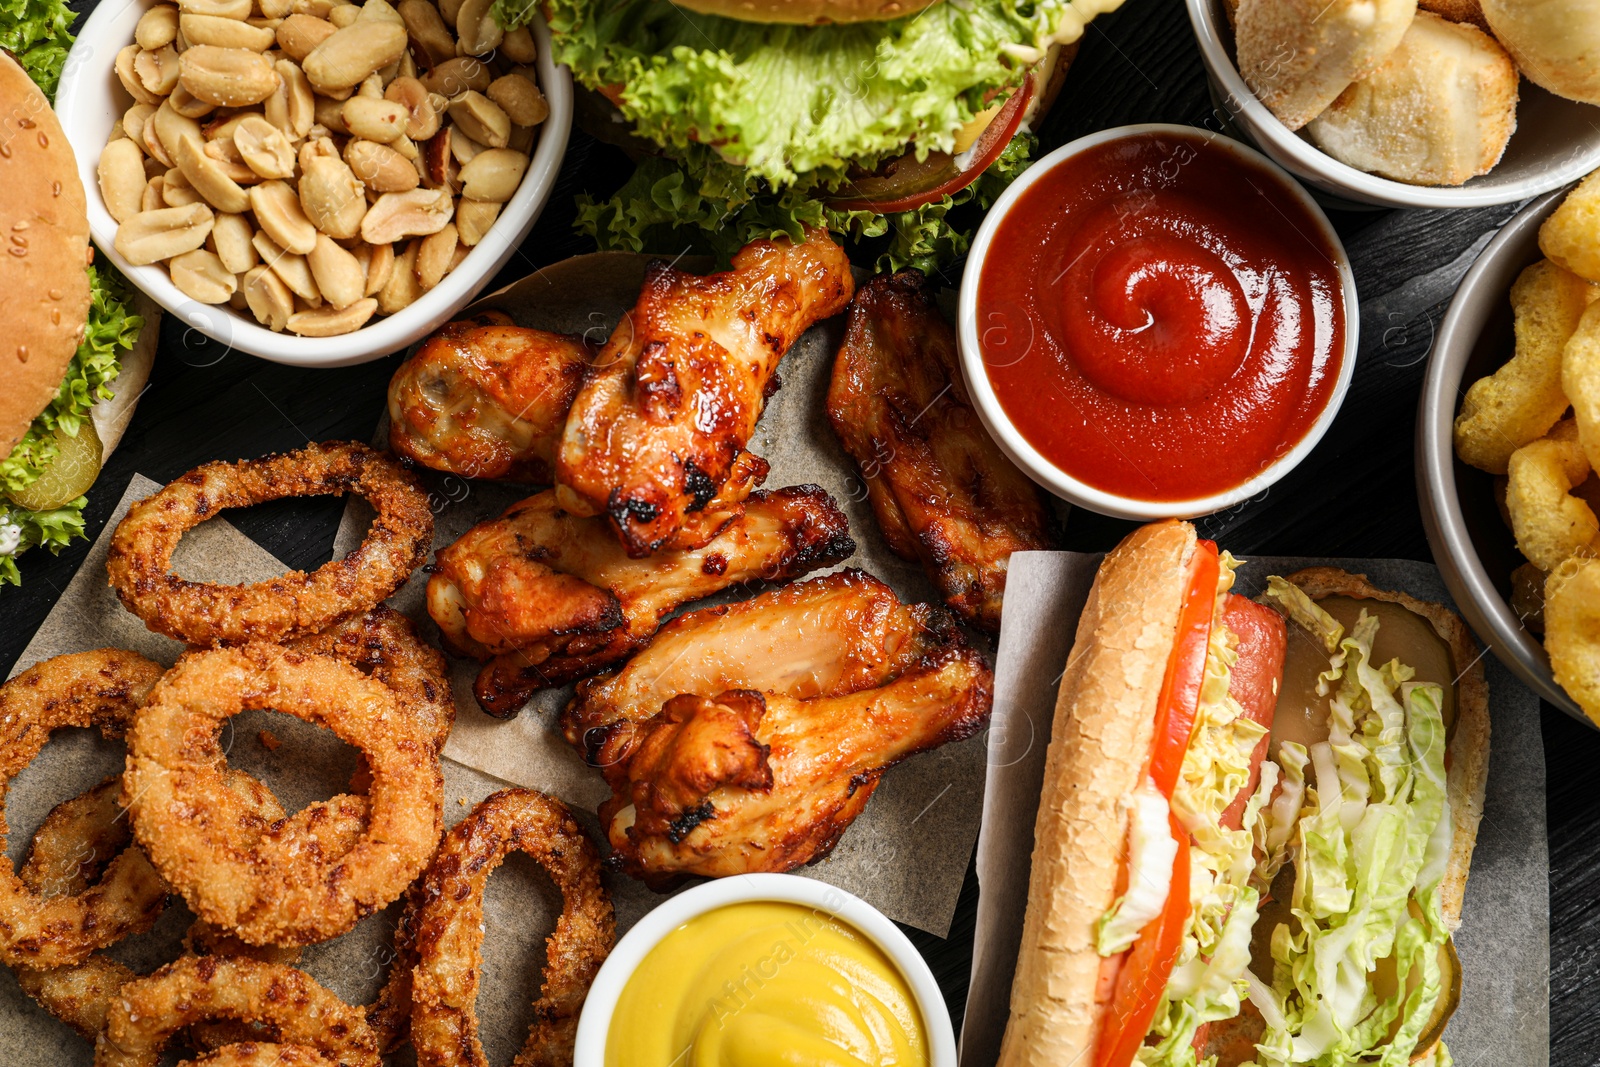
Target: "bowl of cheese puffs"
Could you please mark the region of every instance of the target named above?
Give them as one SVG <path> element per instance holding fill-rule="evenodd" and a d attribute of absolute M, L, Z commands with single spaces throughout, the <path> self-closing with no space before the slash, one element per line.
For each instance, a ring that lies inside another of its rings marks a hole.
<path fill-rule="evenodd" d="M 1333 206 L 1461 208 L 1513 203 L 1566 186 L 1600 166 L 1600 0 L 1274 0 L 1272 0 L 1186 0 L 1216 104 L 1208 125 L 1249 139 Z"/>
<path fill-rule="evenodd" d="M 1417 421 L 1417 474 L 1424 524 L 1436 560 L 1458 606 L 1488 648 L 1538 694 L 1574 716 L 1600 726 L 1600 450 L 1600 171 L 1578 186 L 1546 195 L 1527 206 L 1489 244 L 1464 279 L 1442 323 L 1431 354 Z"/>

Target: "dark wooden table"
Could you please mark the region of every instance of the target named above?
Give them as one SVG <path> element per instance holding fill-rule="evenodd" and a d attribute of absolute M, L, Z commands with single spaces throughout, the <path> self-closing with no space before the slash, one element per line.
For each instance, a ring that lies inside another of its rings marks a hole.
<path fill-rule="evenodd" d="M 1330 433 L 1303 465 L 1262 499 L 1202 522 L 1205 533 L 1239 554 L 1253 553 L 1430 559 L 1417 508 L 1412 455 L 1415 410 L 1430 342 L 1457 283 L 1488 236 L 1514 213 L 1515 207 L 1462 211 L 1342 213 L 1334 217 L 1353 261 L 1362 304 L 1362 348 L 1351 391 Z M 395 358 L 338 370 L 296 370 L 229 350 L 167 318 L 154 375 L 126 437 L 90 496 L 89 534 L 95 537 L 135 471 L 163 482 L 208 459 L 247 457 L 329 438 L 369 439 L 376 425 Z M 1600 756 L 1600 734 L 1545 706 L 1543 724 L 1548 776 L 1551 930 L 1551 1062 L 1558 1067 L 1600 1064 L 1600 1014 L 1587 984 L 1600 973 L 1600 790 L 1583 786 Z M 1123 11 L 1093 23 L 1058 104 L 1042 131 L 1043 151 L 1107 126 L 1154 121 L 1215 125 L 1203 71 L 1181 0 L 1129 0 Z M 495 285 L 593 247 L 572 232 L 573 197 L 580 192 L 606 196 L 625 180 L 631 166 L 620 154 L 577 134 L 547 211 Z M 293 567 L 311 569 L 330 559 L 341 502 L 315 499 L 279 502 L 228 515 L 239 528 Z M 23 586 L 0 588 L 0 677 L 16 658 L 84 557 L 86 541 L 56 557 L 35 553 L 22 558 Z M 947 940 L 912 932 L 937 972 L 958 1021 L 965 998 L 977 886 L 970 870 L 954 926 Z M 1078 511 L 1068 524 L 1068 548 L 1104 551 L 1130 527 Z M 1463 1049 L 1457 1062 L 1475 1064 L 1472 1051 Z M 959 279 L 959 266 L 946 272 L 948 285 Z"/>

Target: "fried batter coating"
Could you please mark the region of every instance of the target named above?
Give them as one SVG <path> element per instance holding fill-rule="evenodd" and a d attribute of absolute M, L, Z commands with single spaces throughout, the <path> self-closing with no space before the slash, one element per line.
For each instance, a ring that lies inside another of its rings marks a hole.
<path fill-rule="evenodd" d="M 1561 363 L 1561 379 L 1566 396 L 1571 400 L 1580 442 L 1592 468 L 1600 469 L 1600 303 L 1590 304 L 1566 344 Z"/>
<path fill-rule="evenodd" d="M 1591 720 L 1600 725 L 1600 560 L 1574 557 L 1552 572 L 1546 581 L 1544 607 L 1544 643 L 1555 679 Z"/>
<path fill-rule="evenodd" d="M 1507 492 L 1507 504 L 1519 550 L 1533 564 L 1548 573 L 1574 555 L 1593 555 L 1600 550 L 1600 522 L 1587 502 L 1570 491 L 1585 481 L 1591 469 L 1577 439 L 1577 429 L 1573 420 L 1564 420 L 1547 437 L 1524 446 L 1511 455 Z"/>
<path fill-rule="evenodd" d="M 1569 405 L 1562 381 L 1563 352 L 1595 292 L 1595 287 L 1553 263 L 1543 261 L 1526 268 L 1513 287 L 1511 297 L 1515 318 L 1516 346 L 1514 356 L 1492 374 L 1473 383 L 1467 391 L 1453 431 L 1456 449 L 1462 461 L 1491 473 L 1505 474 L 1512 452 L 1549 432 Z"/>
<path fill-rule="evenodd" d="M 1539 240 L 1541 251 L 1553 261 L 1575 274 L 1591 282 L 1600 283 L 1600 172 L 1595 172 L 1574 190 L 1541 226 Z"/>

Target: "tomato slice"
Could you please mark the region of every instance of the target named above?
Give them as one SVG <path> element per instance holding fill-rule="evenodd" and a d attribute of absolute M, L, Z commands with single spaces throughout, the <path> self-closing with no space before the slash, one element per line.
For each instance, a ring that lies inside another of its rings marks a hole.
<path fill-rule="evenodd" d="M 1174 861 L 1171 885 L 1164 910 L 1141 931 L 1120 971 L 1097 1046 L 1095 1067 L 1129 1067 L 1144 1042 L 1181 948 L 1183 931 L 1190 911 L 1189 884 L 1190 854 L 1189 835 L 1172 815 L 1170 827 L 1178 846 Z"/>
<path fill-rule="evenodd" d="M 1217 548 L 1213 541 L 1199 540 L 1197 544 L 1188 588 L 1181 608 L 1177 634 L 1159 699 L 1149 774 L 1155 786 L 1164 796 L 1171 798 L 1195 722 L 1215 607 L 1220 564 Z"/>
<path fill-rule="evenodd" d="M 960 190 L 975 180 L 999 157 L 1015 135 L 1034 92 L 1035 76 L 1031 73 L 984 130 L 970 150 L 970 162 L 964 169 L 955 168 L 953 157 L 945 153 L 938 153 L 946 162 L 948 178 L 936 173 L 926 180 L 938 181 L 934 185 L 891 199 L 862 196 L 829 200 L 830 206 L 846 210 L 867 210 L 885 214 L 913 210 L 937 201 Z M 917 176 L 916 184 L 923 184 L 922 174 L 931 168 L 912 166 L 906 172 Z"/>

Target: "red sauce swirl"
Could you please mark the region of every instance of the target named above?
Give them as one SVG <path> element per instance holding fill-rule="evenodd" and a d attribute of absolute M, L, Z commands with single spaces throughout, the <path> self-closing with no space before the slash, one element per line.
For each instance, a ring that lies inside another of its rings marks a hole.
<path fill-rule="evenodd" d="M 1283 179 L 1196 134 L 1141 133 L 1100 144 L 1053 167 L 1022 193 L 999 223 L 981 269 L 977 301 L 980 347 L 995 394 L 1018 431 L 1053 464 L 1089 486 L 1150 502 L 1191 500 L 1227 491 L 1249 481 L 1302 440 L 1328 404 L 1341 370 L 1347 315 L 1335 253 L 1309 209 L 1283 186 Z"/>

